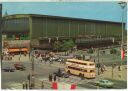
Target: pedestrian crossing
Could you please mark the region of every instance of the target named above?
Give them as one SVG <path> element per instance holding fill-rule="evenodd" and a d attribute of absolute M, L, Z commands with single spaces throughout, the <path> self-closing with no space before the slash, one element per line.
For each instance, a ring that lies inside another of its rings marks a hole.
<path fill-rule="evenodd" d="M 7 89 L 23 89 L 23 87 L 22 83 L 12 82 L 8 82 L 7 84 L 9 88 Z"/>
<path fill-rule="evenodd" d="M 67 83 L 77 83 L 75 84 L 82 82 L 81 78 L 73 76 L 68 77 L 70 78 L 61 78 L 60 82 L 61 81 Z"/>

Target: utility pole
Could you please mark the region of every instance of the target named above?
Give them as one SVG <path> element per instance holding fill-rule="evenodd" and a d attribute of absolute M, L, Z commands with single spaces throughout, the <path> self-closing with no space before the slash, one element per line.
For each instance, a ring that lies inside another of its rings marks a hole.
<path fill-rule="evenodd" d="M 0 53 L 1 65 L 1 69 L 2 67 L 2 62 L 3 58 L 2 51 L 2 4 L 0 4 Z"/>
<path fill-rule="evenodd" d="M 114 65 L 112 63 L 112 78 L 113 80 L 113 75 L 114 71 L 113 73 Z"/>
<path fill-rule="evenodd" d="M 124 52 L 123 48 L 124 40 L 123 42 L 124 29 L 124 22 L 123 24 L 124 20 L 123 17 L 124 19 L 124 13 L 126 12 L 124 12 L 126 4 L 128 3 L 122 1 L 118 3 L 121 7 L 122 11 L 122 39 L 121 48 L 121 52 L 123 50 Z M 122 62 L 121 60 L 121 64 L 122 66 Z"/>
<path fill-rule="evenodd" d="M 30 38 L 30 52 L 29 56 L 31 57 L 29 57 L 31 61 L 31 65 L 32 69 L 31 67 L 30 80 L 30 88 L 33 89 L 35 84 L 34 81 L 35 83 L 34 79 L 35 81 L 34 74 L 34 55 L 32 45 L 32 35 L 33 27 L 32 29 L 33 25 L 32 27 L 33 22 L 32 21 L 32 17 L 29 17 L 29 22 L 30 26 L 29 24 L 30 28 L 30 36 L 29 34 Z"/>
<path fill-rule="evenodd" d="M 32 67 L 31 80 L 31 87 L 34 88 L 35 87 L 35 83 L 34 72 L 34 55 L 33 51 L 34 52 L 32 47 L 31 52 L 31 59 Z"/>
<path fill-rule="evenodd" d="M 126 5 L 126 2 L 120 1 L 122 2 L 117 3 L 121 6 L 122 12 L 122 47 L 123 45 L 123 41 L 124 43 L 123 38 L 124 26 L 123 20 L 124 16 L 124 9 Z"/>
<path fill-rule="evenodd" d="M 100 70 L 99 67 L 100 69 L 99 57 L 99 47 L 98 49 L 98 75 L 100 75 Z"/>
<path fill-rule="evenodd" d="M 57 54 L 58 52 L 59 44 L 58 37 L 56 37 L 57 41 Z"/>
<path fill-rule="evenodd" d="M 22 49 L 21 44 L 22 46 L 21 39 L 21 34 L 19 34 L 19 38 L 20 46 L 20 52 L 19 61 L 21 61 L 21 53 Z"/>

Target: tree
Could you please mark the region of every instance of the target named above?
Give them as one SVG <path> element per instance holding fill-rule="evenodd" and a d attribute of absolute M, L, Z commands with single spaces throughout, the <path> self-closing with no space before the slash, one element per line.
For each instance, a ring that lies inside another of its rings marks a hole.
<path fill-rule="evenodd" d="M 55 41 L 53 45 L 54 46 L 54 50 L 56 50 L 56 51 L 61 49 L 62 44 L 61 43 L 60 41 Z"/>
<path fill-rule="evenodd" d="M 93 49 L 92 48 L 88 50 L 88 53 L 93 53 Z"/>
<path fill-rule="evenodd" d="M 75 45 L 75 43 L 71 40 L 65 41 L 64 39 L 62 46 L 61 45 L 61 50 L 64 51 L 71 50 Z"/>

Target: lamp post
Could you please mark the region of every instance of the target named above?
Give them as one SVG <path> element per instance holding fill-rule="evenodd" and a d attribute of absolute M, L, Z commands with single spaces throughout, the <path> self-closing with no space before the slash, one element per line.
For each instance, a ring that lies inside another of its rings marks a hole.
<path fill-rule="evenodd" d="M 57 41 L 57 54 L 58 52 L 59 44 L 58 37 L 56 37 Z"/>
<path fill-rule="evenodd" d="M 33 21 L 32 17 L 29 17 L 29 21 L 30 33 L 30 49 L 29 58 L 31 61 L 31 67 L 30 80 L 30 85 L 29 83 L 30 87 L 28 88 L 33 89 L 34 89 L 35 81 L 35 75 L 34 71 L 35 73 L 34 60 L 34 49 L 32 45 L 33 45 L 33 41 L 32 43 L 33 39 L 32 39 L 33 25 Z"/>
<path fill-rule="evenodd" d="M 123 24 L 124 17 L 124 13 L 126 12 L 124 12 L 126 4 L 128 3 L 122 1 L 118 3 L 120 6 L 122 10 L 122 39 L 121 48 L 121 52 L 123 50 L 123 46 L 124 42 L 123 38 L 124 32 L 124 22 Z M 122 61 L 121 64 L 122 66 Z M 122 54 L 121 53 L 121 55 L 122 55 Z"/>
<path fill-rule="evenodd" d="M 101 67 L 99 60 L 99 47 L 98 50 L 98 75 L 100 75 L 100 65 Z"/>
<path fill-rule="evenodd" d="M 2 4 L 0 4 L 0 55 L 1 65 L 1 69 L 2 67 L 2 62 L 3 58 L 2 51 Z"/>
<path fill-rule="evenodd" d="M 123 38 L 124 26 L 123 21 L 124 13 L 124 9 L 126 5 L 126 2 L 120 1 L 122 2 L 117 3 L 121 6 L 122 10 L 122 40 L 121 47 L 123 47 L 123 42 L 124 44 Z"/>

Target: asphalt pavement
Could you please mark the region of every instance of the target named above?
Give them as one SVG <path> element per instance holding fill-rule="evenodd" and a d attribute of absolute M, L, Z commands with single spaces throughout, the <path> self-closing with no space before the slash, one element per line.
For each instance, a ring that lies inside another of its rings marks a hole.
<path fill-rule="evenodd" d="M 1 82 L 2 80 L 2 89 L 16 89 L 21 88 L 22 90 L 22 83 L 27 80 L 27 76 L 31 73 L 31 60 L 30 62 L 28 58 L 27 60 L 21 61 L 20 62 L 26 67 L 26 70 L 24 71 L 15 70 L 15 72 L 6 72 L 2 71 L 1 78 L 2 78 Z M 48 79 L 49 74 L 51 74 L 56 71 L 59 69 L 57 68 L 64 68 L 64 65 L 59 63 L 60 62 L 56 62 L 52 64 L 41 62 L 39 60 L 35 60 L 34 65 L 35 73 L 35 77 L 38 79 Z M 93 83 L 99 79 L 99 76 L 98 76 L 94 79 L 87 79 L 81 80 L 79 77 L 75 76 L 71 76 L 68 78 L 61 78 L 61 79 L 60 83 L 61 82 L 69 84 L 75 83 L 79 84 L 79 89 L 83 88 L 84 90 L 84 88 L 89 89 L 95 89 L 98 87 L 93 84 Z M 13 65 L 18 62 L 20 61 L 13 61 L 13 60 L 11 61 L 3 61 L 2 65 L 3 67 L 1 68 L 5 68 L 9 66 L 10 67 L 14 67 Z M 125 81 L 123 85 L 121 85 L 115 84 L 117 85 L 113 87 L 116 88 L 126 88 L 126 83 Z M 120 83 L 119 81 L 118 83 Z"/>

